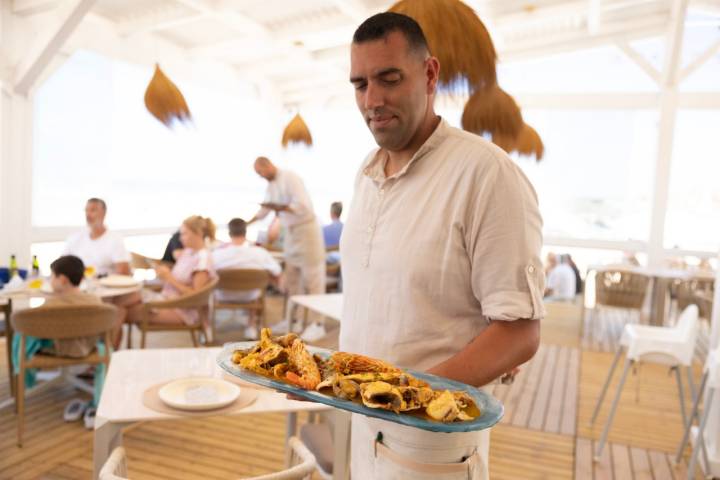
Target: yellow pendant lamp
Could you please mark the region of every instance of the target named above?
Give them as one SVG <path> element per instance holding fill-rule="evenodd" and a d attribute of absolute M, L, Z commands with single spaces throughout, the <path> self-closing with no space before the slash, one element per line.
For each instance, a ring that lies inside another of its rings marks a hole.
<path fill-rule="evenodd" d="M 178 88 L 164 73 L 156 63 L 154 73 L 152 78 L 146 89 L 144 100 L 148 111 L 167 127 L 171 126 L 173 120 L 185 121 L 191 119 L 191 115 L 184 97 Z"/>
<path fill-rule="evenodd" d="M 421 27 L 427 40 L 431 54 L 437 57 L 441 66 L 439 82 L 451 90 L 462 90 L 462 82 L 466 81 L 470 91 L 484 89 L 496 83 L 496 52 L 488 31 L 473 9 L 459 0 L 401 0 L 390 7 L 389 11 L 404 14 L 414 19 Z"/>
<path fill-rule="evenodd" d="M 298 112 L 284 129 L 282 137 L 282 145 L 285 149 L 291 143 L 304 143 L 311 147 L 313 143 L 311 134 L 305 122 Z"/>

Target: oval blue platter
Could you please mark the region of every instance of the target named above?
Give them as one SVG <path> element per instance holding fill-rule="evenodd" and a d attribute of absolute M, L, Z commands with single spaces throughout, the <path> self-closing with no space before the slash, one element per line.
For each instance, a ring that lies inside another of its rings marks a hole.
<path fill-rule="evenodd" d="M 434 432 L 466 432 L 487 429 L 496 424 L 503 416 L 504 408 L 501 402 L 491 395 L 470 385 L 425 373 L 409 370 L 407 372 L 419 379 L 426 380 L 434 390 L 466 391 L 474 400 L 482 414 L 471 421 L 448 423 L 436 422 L 415 415 L 370 408 L 352 401 L 342 399 L 319 392 L 301 389 L 290 384 L 269 378 L 239 367 L 231 361 L 232 353 L 238 349 L 249 349 L 257 343 L 253 341 L 226 344 L 217 359 L 218 365 L 229 374 L 248 382 L 295 395 L 336 408 L 412 427 Z M 332 354 L 331 350 L 308 346 L 310 352 L 326 358 Z"/>

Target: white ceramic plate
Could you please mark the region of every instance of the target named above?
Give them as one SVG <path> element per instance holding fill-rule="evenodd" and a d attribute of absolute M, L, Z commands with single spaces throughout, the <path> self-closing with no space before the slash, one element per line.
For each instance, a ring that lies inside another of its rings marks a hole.
<path fill-rule="evenodd" d="M 119 275 L 110 275 L 99 280 L 99 284 L 104 287 L 113 288 L 119 288 L 132 287 L 136 286 L 140 283 L 131 276 Z"/>
<path fill-rule="evenodd" d="M 228 405 L 237 399 L 240 393 L 240 388 L 234 384 L 217 378 L 205 377 L 188 378 L 172 381 L 162 387 L 158 392 L 160 399 L 170 407 L 185 410 L 206 410 L 220 408 Z"/>

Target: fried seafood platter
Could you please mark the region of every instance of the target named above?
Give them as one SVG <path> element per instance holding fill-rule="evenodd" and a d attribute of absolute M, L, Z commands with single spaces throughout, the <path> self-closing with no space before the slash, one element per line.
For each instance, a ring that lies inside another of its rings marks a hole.
<path fill-rule="evenodd" d="M 343 409 L 433 431 L 472 431 L 490 427 L 501 418 L 503 409 L 498 401 L 482 391 L 461 383 L 427 374 L 402 370 L 386 362 L 356 354 L 307 347 L 299 337 L 292 333 L 274 337 L 270 329 L 264 328 L 258 342 L 243 342 L 227 346 L 218 359 L 220 366 L 230 373 L 243 379 Z"/>

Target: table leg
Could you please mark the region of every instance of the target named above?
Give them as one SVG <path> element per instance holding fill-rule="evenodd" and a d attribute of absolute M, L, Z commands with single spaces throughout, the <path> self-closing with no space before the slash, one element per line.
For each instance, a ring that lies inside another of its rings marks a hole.
<path fill-rule="evenodd" d="M 653 280 L 649 325 L 665 326 L 667 311 L 666 299 L 670 280 L 656 276 Z"/>
<path fill-rule="evenodd" d="M 333 480 L 348 480 L 350 477 L 350 447 L 351 439 L 350 435 L 351 431 L 351 413 L 340 410 L 334 410 L 334 447 L 333 470 Z"/>
<path fill-rule="evenodd" d="M 291 449 L 289 445 L 289 439 L 296 434 L 297 430 L 297 412 L 287 412 L 286 438 L 285 445 L 286 454 L 286 458 L 285 465 L 288 469 L 291 465 L 292 453 Z"/>
<path fill-rule="evenodd" d="M 3 306 L 3 310 L 5 319 L 5 329 L 4 333 L 6 340 L 6 349 L 8 372 L 8 378 L 11 396 L 15 398 L 15 376 L 13 371 L 12 352 L 12 347 L 13 329 L 10 320 L 12 313 L 12 299 L 8 298 L 7 303 Z"/>
<path fill-rule="evenodd" d="M 119 423 L 114 423 L 100 417 L 96 417 L 94 434 L 93 469 L 93 479 L 97 480 L 102 467 L 107 460 L 114 449 L 122 444 L 122 428 L 127 424 Z"/>

